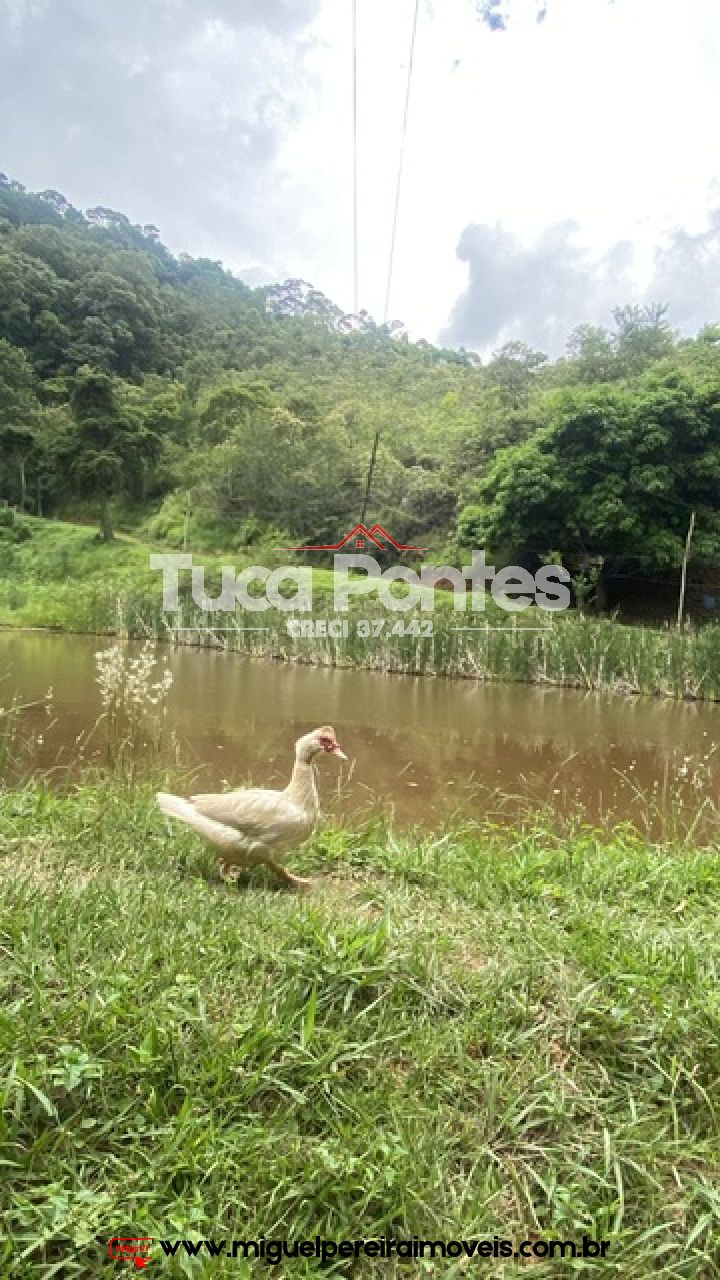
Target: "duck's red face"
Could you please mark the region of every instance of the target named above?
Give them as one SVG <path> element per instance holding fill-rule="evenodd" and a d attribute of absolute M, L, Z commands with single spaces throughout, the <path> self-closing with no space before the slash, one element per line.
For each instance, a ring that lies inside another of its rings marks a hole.
<path fill-rule="evenodd" d="M 346 761 L 347 757 L 340 747 L 335 736 L 334 730 L 330 726 L 326 726 L 318 731 L 317 740 L 324 752 L 335 755 Z"/>

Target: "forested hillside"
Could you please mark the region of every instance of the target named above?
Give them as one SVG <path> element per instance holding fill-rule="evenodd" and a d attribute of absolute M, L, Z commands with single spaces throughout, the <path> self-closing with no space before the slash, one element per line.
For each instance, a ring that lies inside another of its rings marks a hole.
<path fill-rule="evenodd" d="M 720 326 L 709 325 L 693 339 L 676 339 L 664 307 L 617 306 L 610 330 L 581 326 L 569 335 L 566 356 L 554 362 L 518 342 L 509 342 L 484 363 L 476 354 L 410 342 L 400 325 L 377 326 L 368 315 L 348 316 L 303 281 L 251 289 L 211 260 L 171 255 L 154 226 L 135 226 L 122 214 L 102 207 L 80 212 L 54 190 L 33 194 L 0 174 L 0 497 L 36 515 L 66 514 L 99 520 L 107 538 L 119 522 L 177 547 L 186 534 L 196 549 L 227 549 L 255 543 L 330 541 L 359 517 L 374 433 L 381 439 L 368 512 L 404 540 L 418 542 L 451 559 L 482 545 L 498 556 L 631 557 L 649 572 L 679 565 L 691 510 L 696 512 L 695 560 L 720 563 Z"/>

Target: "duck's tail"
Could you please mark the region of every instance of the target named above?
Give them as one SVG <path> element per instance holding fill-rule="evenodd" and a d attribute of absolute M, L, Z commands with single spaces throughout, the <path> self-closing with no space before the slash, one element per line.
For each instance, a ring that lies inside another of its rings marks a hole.
<path fill-rule="evenodd" d="M 189 800 L 167 793 L 156 793 L 156 799 L 159 807 L 164 814 L 182 821 L 215 846 L 228 852 L 237 851 L 242 844 L 242 836 L 238 831 L 200 813 Z"/>

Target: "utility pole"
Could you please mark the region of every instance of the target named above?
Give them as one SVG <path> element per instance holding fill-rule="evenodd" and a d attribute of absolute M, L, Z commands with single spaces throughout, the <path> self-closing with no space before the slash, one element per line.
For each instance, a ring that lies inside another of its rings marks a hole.
<path fill-rule="evenodd" d="M 683 618 L 686 588 L 687 568 L 691 543 L 695 524 L 695 512 L 692 511 L 686 539 L 681 572 L 680 588 L 677 618 L 677 625 L 680 630 L 683 624 Z"/>
<path fill-rule="evenodd" d="M 375 465 L 380 433 L 376 432 L 368 471 L 360 521 L 361 523 L 365 523 L 368 502 Z"/>
<path fill-rule="evenodd" d="M 183 545 L 183 551 L 186 552 L 188 543 L 189 533 L 190 507 L 190 491 L 186 491 L 186 498 L 184 520 Z"/>

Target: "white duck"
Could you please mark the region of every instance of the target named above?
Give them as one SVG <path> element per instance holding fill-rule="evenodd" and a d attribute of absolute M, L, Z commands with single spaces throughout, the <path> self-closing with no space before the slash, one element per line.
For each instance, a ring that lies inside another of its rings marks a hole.
<path fill-rule="evenodd" d="M 186 799 L 171 794 L 157 793 L 157 801 L 162 812 L 186 823 L 222 852 L 223 864 L 246 866 L 263 863 L 271 867 L 287 882 L 297 887 L 308 886 L 312 882 L 293 875 L 277 862 L 278 856 L 299 845 L 312 834 L 319 814 L 319 802 L 315 776 L 314 758 L 324 752 L 347 760 L 336 739 L 334 728 L 325 725 L 299 738 L 295 745 L 295 764 L 290 782 L 284 790 L 242 789 L 220 794 L 199 794 Z"/>

